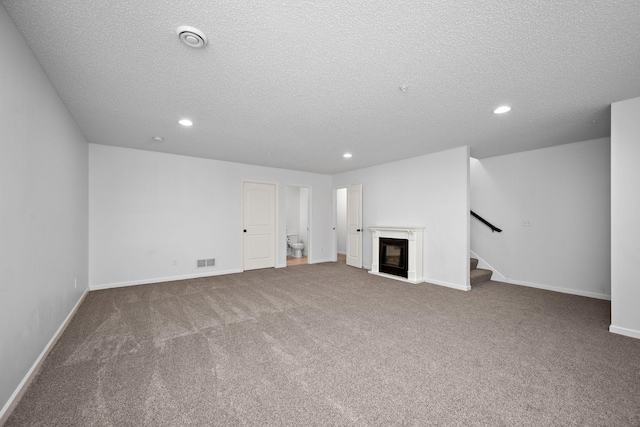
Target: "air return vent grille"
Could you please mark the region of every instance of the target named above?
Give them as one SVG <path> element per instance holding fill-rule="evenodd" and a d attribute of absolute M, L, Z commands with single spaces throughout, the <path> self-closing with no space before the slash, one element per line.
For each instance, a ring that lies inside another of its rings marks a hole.
<path fill-rule="evenodd" d="M 212 259 L 201 259 L 197 260 L 197 267 L 200 268 L 207 267 L 211 267 L 215 266 L 215 258 L 210 258 Z"/>

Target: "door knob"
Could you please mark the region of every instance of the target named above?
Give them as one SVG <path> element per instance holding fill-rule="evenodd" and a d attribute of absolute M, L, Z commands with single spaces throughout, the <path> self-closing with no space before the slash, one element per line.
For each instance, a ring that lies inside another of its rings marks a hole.
<path fill-rule="evenodd" d="M 247 230 L 246 229 L 243 230 L 246 234 Z"/>
<path fill-rule="evenodd" d="M 360 232 L 361 230 L 362 229 L 357 229 L 357 232 Z"/>

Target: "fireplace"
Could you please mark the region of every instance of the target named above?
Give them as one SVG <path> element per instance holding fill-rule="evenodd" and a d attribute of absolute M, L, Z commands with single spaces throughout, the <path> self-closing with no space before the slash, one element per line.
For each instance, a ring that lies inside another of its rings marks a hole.
<path fill-rule="evenodd" d="M 406 278 L 408 277 L 408 239 L 384 238 L 379 238 L 379 272 L 390 274 Z"/>
<path fill-rule="evenodd" d="M 372 264 L 369 273 L 415 284 L 423 282 L 423 241 L 424 227 L 368 226 L 372 233 Z"/>

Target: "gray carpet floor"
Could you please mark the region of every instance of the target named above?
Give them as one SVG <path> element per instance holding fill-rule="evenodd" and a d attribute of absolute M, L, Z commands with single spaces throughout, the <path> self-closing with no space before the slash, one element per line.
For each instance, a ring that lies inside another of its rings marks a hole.
<path fill-rule="evenodd" d="M 218 425 L 227 426 L 640 426 L 640 341 L 608 333 L 610 302 L 489 281 L 465 292 L 428 284 L 414 285 L 375 276 L 343 264 L 329 263 L 255 271 L 232 275 L 90 292 L 9 420 L 6 426 L 146 426 Z"/>

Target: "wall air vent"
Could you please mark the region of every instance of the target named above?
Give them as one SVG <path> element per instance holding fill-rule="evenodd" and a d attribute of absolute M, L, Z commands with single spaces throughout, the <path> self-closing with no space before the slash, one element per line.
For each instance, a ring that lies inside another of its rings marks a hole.
<path fill-rule="evenodd" d="M 197 268 L 210 267 L 216 266 L 215 265 L 215 258 L 210 258 L 212 259 L 201 259 L 197 260 Z"/>
<path fill-rule="evenodd" d="M 190 47 L 197 48 L 203 48 L 207 43 L 207 39 L 203 32 L 193 27 L 187 26 L 181 26 L 177 28 L 176 32 L 181 41 L 185 44 Z"/>

